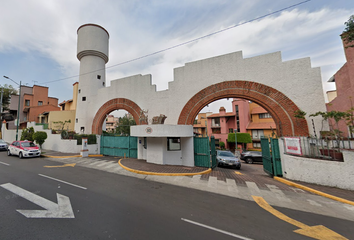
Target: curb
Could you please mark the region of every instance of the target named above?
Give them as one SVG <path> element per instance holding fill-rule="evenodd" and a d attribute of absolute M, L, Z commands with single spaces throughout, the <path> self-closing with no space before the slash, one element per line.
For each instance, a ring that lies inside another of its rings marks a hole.
<path fill-rule="evenodd" d="M 187 176 L 200 175 L 209 173 L 213 170 L 210 168 L 202 172 L 194 173 L 163 173 L 153 172 L 149 172 L 138 170 L 132 169 L 125 166 L 121 163 L 122 158 L 118 162 L 121 167 L 128 171 L 139 174 L 148 175 L 166 176 Z"/>
<path fill-rule="evenodd" d="M 71 158 L 78 157 L 82 157 L 81 155 L 77 155 L 65 156 L 53 156 L 42 154 L 41 155 L 41 156 L 51 158 Z M 90 155 L 87 157 L 101 157 L 104 155 Z"/>
<path fill-rule="evenodd" d="M 281 178 L 274 176 L 274 179 L 285 184 L 313 193 L 330 199 L 354 206 L 354 202 L 338 197 L 310 188 L 290 181 L 283 178 Z"/>

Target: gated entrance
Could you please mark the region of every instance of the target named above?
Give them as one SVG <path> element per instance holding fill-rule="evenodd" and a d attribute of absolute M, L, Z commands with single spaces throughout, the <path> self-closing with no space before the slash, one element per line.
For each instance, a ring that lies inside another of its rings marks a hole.
<path fill-rule="evenodd" d="M 213 168 L 215 168 L 217 164 L 216 161 L 215 139 L 212 135 L 209 146 L 209 138 L 207 137 L 194 137 L 194 160 L 195 166 Z"/>
<path fill-rule="evenodd" d="M 125 136 L 107 136 L 101 135 L 101 143 L 100 150 L 101 154 L 111 156 L 115 156 L 133 158 L 137 158 L 137 137 Z"/>
<path fill-rule="evenodd" d="M 282 172 L 280 155 L 279 148 L 278 139 L 274 138 L 269 138 L 271 139 L 265 138 L 261 138 L 262 159 L 263 161 L 263 168 L 265 172 L 272 176 L 282 176 Z"/>

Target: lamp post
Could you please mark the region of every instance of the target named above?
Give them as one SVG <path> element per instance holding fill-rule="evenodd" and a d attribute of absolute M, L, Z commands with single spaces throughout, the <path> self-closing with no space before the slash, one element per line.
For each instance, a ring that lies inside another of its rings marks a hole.
<path fill-rule="evenodd" d="M 6 76 L 3 76 L 3 77 L 12 81 L 18 85 L 19 85 L 19 92 L 18 107 L 17 116 L 16 137 L 16 141 L 18 140 L 18 136 L 19 122 L 20 107 L 21 97 L 21 82 L 20 80 L 20 84 L 19 84 L 12 79 Z"/>
<path fill-rule="evenodd" d="M 237 129 L 234 129 L 235 135 L 235 154 L 237 157 Z"/>

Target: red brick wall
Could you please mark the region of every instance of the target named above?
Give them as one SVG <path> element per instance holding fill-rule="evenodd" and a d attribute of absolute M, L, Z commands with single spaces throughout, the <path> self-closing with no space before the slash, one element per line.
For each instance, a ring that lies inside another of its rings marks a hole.
<path fill-rule="evenodd" d="M 295 104 L 295 103 L 282 93 L 271 87 L 259 83 L 246 81 L 227 81 L 212 85 L 200 91 L 191 98 L 184 107 L 181 112 L 178 120 L 178 124 L 188 125 L 192 125 L 197 115 L 203 107 L 210 103 L 223 98 L 240 98 L 250 100 L 258 104 L 268 111 L 272 115 L 277 126 L 277 132 L 278 136 L 290 136 L 294 135 L 298 136 L 300 135 L 305 136 L 309 135 L 307 121 L 303 119 L 296 119 L 294 116 L 294 112 L 299 109 Z"/>
<path fill-rule="evenodd" d="M 129 112 L 133 117 L 137 125 L 138 123 L 139 125 L 139 118 L 141 109 L 137 104 L 132 101 L 128 99 L 122 98 L 117 98 L 109 101 L 104 104 L 97 112 L 93 120 L 92 129 L 92 133 L 95 134 L 102 134 L 102 125 L 105 119 L 107 114 L 115 110 L 123 109 Z"/>

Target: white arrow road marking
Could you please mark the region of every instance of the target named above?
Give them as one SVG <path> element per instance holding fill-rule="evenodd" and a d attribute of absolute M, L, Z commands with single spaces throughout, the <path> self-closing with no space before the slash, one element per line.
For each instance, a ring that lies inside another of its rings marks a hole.
<path fill-rule="evenodd" d="M 28 218 L 75 218 L 71 205 L 69 198 L 63 195 L 57 193 L 58 204 L 57 204 L 39 196 L 35 194 L 25 190 L 10 183 L 6 183 L 1 185 L 0 186 L 23 198 L 24 198 L 33 203 L 47 210 L 16 210 Z"/>

